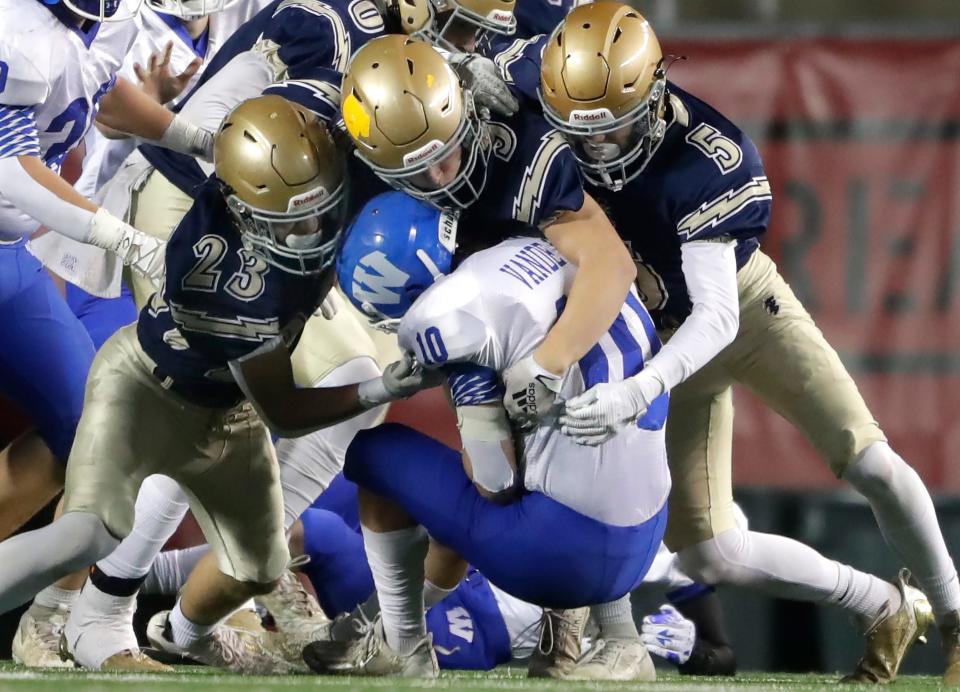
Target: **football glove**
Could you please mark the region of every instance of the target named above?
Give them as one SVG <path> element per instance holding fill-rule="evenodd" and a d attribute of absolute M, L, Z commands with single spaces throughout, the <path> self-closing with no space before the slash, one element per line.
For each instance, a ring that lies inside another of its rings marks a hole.
<path fill-rule="evenodd" d="M 530 430 L 554 407 L 557 394 L 560 390 L 563 378 L 542 368 L 531 354 L 506 370 L 503 374 L 505 393 L 503 400 L 504 406 L 511 420 L 522 430 Z"/>
<path fill-rule="evenodd" d="M 357 393 L 363 407 L 372 408 L 395 400 L 409 397 L 421 390 L 431 388 L 443 382 L 443 374 L 438 370 L 427 370 L 408 352 L 403 352 L 401 360 L 388 364 L 381 377 L 359 383 Z"/>
<path fill-rule="evenodd" d="M 660 607 L 659 613 L 646 616 L 643 620 L 641 630 L 641 638 L 648 651 L 679 666 L 687 662 L 690 658 L 696 639 L 696 629 L 694 623 L 681 615 L 673 606 L 664 604 Z"/>
<path fill-rule="evenodd" d="M 518 101 L 502 78 L 493 61 L 488 58 L 476 54 L 458 53 L 450 53 L 449 62 L 465 87 L 471 91 L 478 108 L 484 109 L 506 116 L 513 116 L 519 109 Z"/>
<path fill-rule="evenodd" d="M 581 445 L 595 446 L 607 441 L 642 415 L 654 400 L 663 393 L 663 383 L 652 370 L 644 370 L 636 375 L 619 382 L 598 384 L 582 394 L 567 401 L 559 420 L 562 433 L 571 437 Z"/>

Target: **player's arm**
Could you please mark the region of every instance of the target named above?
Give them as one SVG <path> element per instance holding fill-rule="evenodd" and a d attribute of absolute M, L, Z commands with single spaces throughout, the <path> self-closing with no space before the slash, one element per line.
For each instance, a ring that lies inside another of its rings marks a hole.
<path fill-rule="evenodd" d="M 410 396 L 420 390 L 437 384 L 432 373 L 423 370 L 409 354 L 405 354 L 402 360 L 388 365 L 382 376 L 359 383 L 334 387 L 298 388 L 294 380 L 290 349 L 281 337 L 275 338 L 249 354 L 230 362 L 229 366 L 235 380 L 267 426 L 281 437 L 298 437 L 329 426 L 391 401 Z"/>
<path fill-rule="evenodd" d="M 460 406 L 456 408 L 458 426 L 462 442 L 462 457 L 465 470 L 480 494 L 487 499 L 499 504 L 506 504 L 516 499 L 522 486 L 519 482 L 518 467 L 513 436 L 503 405 L 498 401 L 480 405 Z"/>
<path fill-rule="evenodd" d="M 101 125 L 119 132 L 124 132 L 175 151 L 212 161 L 213 133 L 197 126 L 184 117 L 165 108 L 143 91 L 122 77 L 118 77 L 114 86 L 101 100 L 97 121 Z"/>
<path fill-rule="evenodd" d="M 145 236 L 84 197 L 54 171 L 48 168 L 40 157 L 39 136 L 32 107 L 0 105 L 0 196 L 42 225 L 78 241 L 93 244 L 116 253 L 124 263 L 133 267 L 138 273 L 158 281 L 163 275 L 163 243 Z"/>

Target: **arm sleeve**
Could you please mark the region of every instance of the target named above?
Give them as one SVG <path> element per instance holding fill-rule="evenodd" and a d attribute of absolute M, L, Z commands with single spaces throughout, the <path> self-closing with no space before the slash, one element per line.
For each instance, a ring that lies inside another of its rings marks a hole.
<path fill-rule="evenodd" d="M 179 113 L 190 122 L 205 130 L 216 132 L 227 114 L 240 102 L 260 95 L 262 91 L 277 79 L 273 68 L 262 55 L 252 51 L 247 51 L 236 56 L 194 92 Z"/>
<path fill-rule="evenodd" d="M 695 241 L 681 245 L 682 269 L 693 306 L 691 313 L 671 338 L 645 366 L 644 371 L 651 370 L 663 383 L 665 391 L 669 391 L 705 365 L 735 338 L 739 327 L 739 303 L 735 249 L 736 241 Z"/>
<path fill-rule="evenodd" d="M 34 110 L 32 106 L 17 107 L 0 105 L 0 159 L 21 156 L 40 156 L 39 135 L 37 129 Z"/>
<path fill-rule="evenodd" d="M 68 202 L 49 190 L 33 178 L 22 166 L 16 157 L 0 158 L 0 196 L 44 226 L 80 242 L 88 242 L 94 214 Z"/>

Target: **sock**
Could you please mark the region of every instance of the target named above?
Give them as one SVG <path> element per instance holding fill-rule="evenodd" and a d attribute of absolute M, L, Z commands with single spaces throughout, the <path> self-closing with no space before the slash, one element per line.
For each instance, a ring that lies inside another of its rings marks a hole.
<path fill-rule="evenodd" d="M 149 594 L 173 595 L 177 594 L 198 562 L 209 550 L 209 545 L 203 544 L 189 548 L 163 552 L 158 555 L 142 585 L 142 593 Z"/>
<path fill-rule="evenodd" d="M 173 642 L 181 648 L 188 649 L 213 631 L 216 625 L 201 625 L 193 622 L 185 617 L 181 609 L 181 603 L 179 598 L 169 616 L 169 620 Z"/>
<path fill-rule="evenodd" d="M 733 528 L 699 544 L 684 549 L 678 553 L 685 572 L 700 582 L 708 584 L 727 584 L 755 589 L 774 597 L 839 605 L 868 622 L 873 620 L 888 601 L 894 609 L 900 605 L 900 592 L 894 585 L 827 558 L 802 543 L 780 536 Z"/>
<path fill-rule="evenodd" d="M 640 636 L 633 618 L 630 597 L 627 593 L 618 600 L 592 606 L 591 613 L 599 625 L 602 637 L 614 639 L 632 639 L 639 640 Z"/>
<path fill-rule="evenodd" d="M 80 593 L 80 590 L 67 590 L 51 585 L 40 591 L 34 598 L 34 604 L 45 607 L 52 608 L 63 608 L 69 611 L 76 601 Z"/>
<path fill-rule="evenodd" d="M 886 442 L 878 442 L 867 447 L 843 475 L 869 502 L 879 527 L 886 541 L 915 577 L 929 600 L 938 621 L 942 622 L 944 614 L 960 609 L 960 584 L 955 566 L 947 550 L 930 495 L 919 476 Z"/>
<path fill-rule="evenodd" d="M 97 563 L 97 570 L 101 578 L 100 590 L 119 596 L 132 594 L 146 576 L 158 553 L 179 525 L 188 508 L 186 498 L 176 482 L 164 476 L 154 475 L 147 478 L 141 486 L 135 506 L 135 519 L 132 531 L 110 555 Z"/>
<path fill-rule="evenodd" d="M 424 579 L 424 584 L 423 597 L 425 610 L 428 610 L 443 600 L 447 596 L 454 591 L 456 587 L 448 589 L 436 585 L 428 579 Z"/>
<path fill-rule="evenodd" d="M 387 532 L 378 533 L 363 527 L 364 544 L 379 599 L 385 637 L 388 645 L 393 651 L 402 656 L 411 652 L 426 634 L 423 600 L 424 562 L 428 546 L 428 538 L 425 530 L 419 526 Z"/>

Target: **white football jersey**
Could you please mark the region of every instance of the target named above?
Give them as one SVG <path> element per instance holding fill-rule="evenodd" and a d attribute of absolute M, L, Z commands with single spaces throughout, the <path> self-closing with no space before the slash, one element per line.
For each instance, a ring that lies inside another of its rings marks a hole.
<path fill-rule="evenodd" d="M 400 348 L 413 352 L 427 367 L 445 365 L 456 373 L 459 364 L 472 364 L 450 378 L 453 397 L 458 406 L 501 401 L 502 391 L 498 375 L 531 353 L 542 341 L 562 311 L 575 271 L 545 239 L 515 238 L 469 257 L 451 274 L 439 280 L 420 296 L 399 324 Z M 631 526 L 644 522 L 660 510 L 670 489 L 662 420 L 646 429 L 632 425 L 602 446 L 586 447 L 561 434 L 556 422 L 549 419 L 523 439 L 526 489 L 541 492 L 583 514 L 612 525 Z M 598 382 L 614 382 L 637 372 L 659 347 L 654 326 L 633 289 L 612 328 L 590 352 L 566 373 L 558 400 L 573 398 Z M 666 399 L 650 407 L 666 413 Z"/>
<path fill-rule="evenodd" d="M 82 139 L 96 115 L 99 101 L 115 82 L 116 76 L 138 31 L 134 21 L 101 23 L 86 34 L 58 19 L 54 12 L 62 11 L 62 5 L 48 7 L 40 2 L 21 0 L 0 0 L 0 26 L 11 28 L 0 35 L 0 156 L 37 155 L 57 171 L 66 153 Z M 10 240 L 31 234 L 40 224 L 0 198 L 0 240 Z"/>
<path fill-rule="evenodd" d="M 135 84 L 139 83 L 133 68 L 136 63 L 146 68 L 151 55 L 162 52 L 168 43 L 173 43 L 170 62 L 171 74 L 181 74 L 195 58 L 202 57 L 203 64 L 180 95 L 170 103 L 175 106 L 195 85 L 206 66 L 226 40 L 247 20 L 268 4 L 269 0 L 242 0 L 210 16 L 204 51 L 200 55 L 177 18 L 155 12 L 146 2 L 142 7 L 136 21 L 139 27 L 139 32 L 118 74 Z M 109 140 L 95 128 L 91 128 L 85 139 L 86 152 L 82 174 L 75 186 L 85 196 L 91 197 L 115 174 L 119 167 L 136 146 L 137 142 L 132 139 Z"/>

